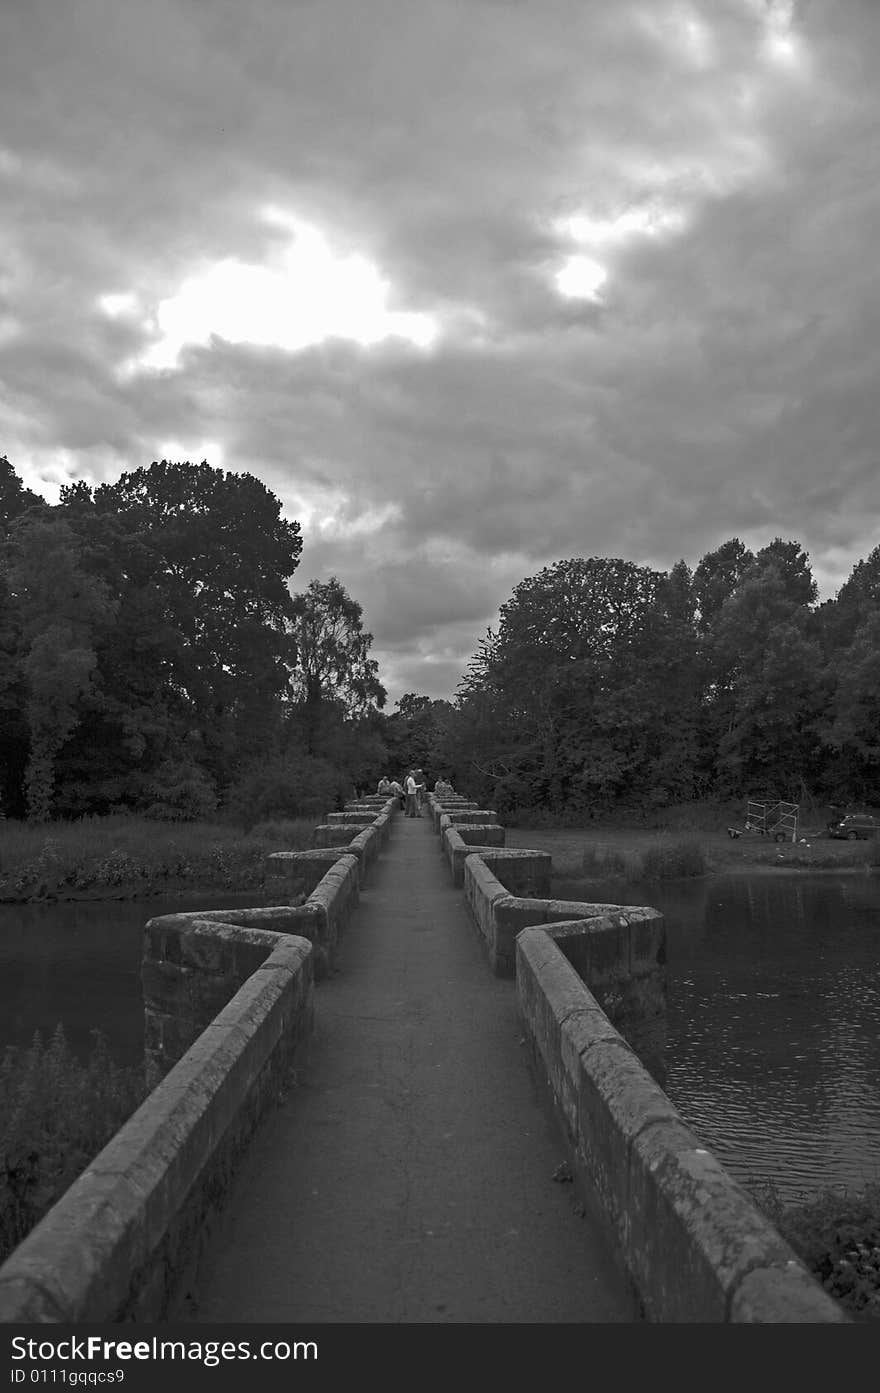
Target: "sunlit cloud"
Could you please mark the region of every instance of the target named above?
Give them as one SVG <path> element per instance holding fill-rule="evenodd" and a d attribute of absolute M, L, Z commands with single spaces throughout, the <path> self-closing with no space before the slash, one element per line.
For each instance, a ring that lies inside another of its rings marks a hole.
<path fill-rule="evenodd" d="M 576 241 L 591 246 L 612 244 L 625 241 L 634 236 L 658 237 L 682 232 L 687 227 L 687 216 L 683 209 L 653 205 L 629 208 L 612 218 L 598 218 L 585 214 L 575 214 L 559 221 L 556 226 L 559 231 Z"/>
<path fill-rule="evenodd" d="M 793 73 L 804 73 L 807 68 L 809 55 L 805 44 L 794 29 L 794 0 L 747 0 L 748 6 L 756 12 L 764 29 L 760 47 L 761 56 L 778 68 L 786 69 Z"/>
<path fill-rule="evenodd" d="M 215 439 L 208 439 L 197 436 L 189 439 L 178 437 L 165 437 L 156 441 L 153 457 L 174 461 L 200 462 L 205 460 L 214 468 L 224 468 L 225 454 L 222 443 Z"/>
<path fill-rule="evenodd" d="M 380 532 L 389 524 L 400 521 L 403 515 L 402 507 L 398 503 L 390 502 L 374 507 L 369 507 L 353 514 L 351 500 L 346 494 L 339 494 L 334 497 L 333 506 L 327 511 L 317 511 L 313 514 L 312 525 L 323 541 L 335 541 L 366 537 Z"/>
<path fill-rule="evenodd" d="M 228 257 L 204 266 L 185 281 L 175 293 L 159 302 L 154 321 L 158 336 L 138 362 L 141 367 L 157 369 L 177 368 L 181 351 L 188 345 L 207 345 L 214 336 L 229 343 L 278 347 L 292 353 L 331 338 L 346 339 L 367 348 L 393 337 L 423 349 L 432 346 L 440 330 L 433 315 L 390 308 L 391 284 L 368 259 L 358 254 L 337 255 L 323 235 L 314 228 L 269 209 L 265 218 L 288 228 L 293 238 L 279 265 L 255 265 Z M 106 313 L 119 313 L 126 296 L 103 296 Z"/>
<path fill-rule="evenodd" d="M 556 273 L 555 280 L 557 288 L 561 294 L 567 298 L 575 298 L 596 300 L 601 287 L 607 279 L 607 273 L 604 267 L 590 257 L 583 255 L 577 255 L 568 258 L 562 268 Z"/>
<path fill-rule="evenodd" d="M 133 293 L 110 293 L 98 296 L 98 306 L 104 314 L 111 318 L 116 318 L 135 314 L 138 308 L 138 299 Z"/>
<path fill-rule="evenodd" d="M 349 491 L 341 488 L 324 488 L 314 491 L 288 491 L 286 500 L 307 534 L 323 543 L 329 543 L 366 538 L 401 520 L 403 516 L 402 505 L 392 501 L 374 506 L 360 507 Z"/>

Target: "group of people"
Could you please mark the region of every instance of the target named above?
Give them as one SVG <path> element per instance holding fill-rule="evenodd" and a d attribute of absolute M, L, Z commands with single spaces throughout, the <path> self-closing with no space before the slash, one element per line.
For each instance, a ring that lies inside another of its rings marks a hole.
<path fill-rule="evenodd" d="M 409 769 L 402 784 L 396 780 L 391 780 L 384 774 L 380 779 L 377 786 L 377 793 L 389 797 L 393 796 L 397 798 L 401 809 L 407 817 L 419 817 L 427 797 L 427 781 L 423 769 Z M 439 795 L 448 795 L 454 792 L 452 784 L 441 776 L 435 783 L 434 792 Z"/>

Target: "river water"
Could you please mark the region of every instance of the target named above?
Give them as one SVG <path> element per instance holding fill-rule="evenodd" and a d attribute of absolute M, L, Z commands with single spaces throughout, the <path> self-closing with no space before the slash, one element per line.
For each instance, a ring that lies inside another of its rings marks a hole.
<path fill-rule="evenodd" d="M 793 1202 L 829 1187 L 848 1191 L 880 1178 L 880 877 L 861 874 L 839 875 L 773 872 L 712 877 L 665 886 L 602 886 L 601 898 L 619 902 L 651 904 L 665 913 L 668 940 L 668 1032 L 666 1092 L 689 1124 L 732 1174 L 743 1182 L 772 1181 L 785 1201 Z"/>
<path fill-rule="evenodd" d="M 0 906 L 0 1049 L 8 1045 L 28 1046 L 37 1030 L 47 1039 L 60 1021 L 73 1052 L 85 1059 L 91 1046 L 91 1031 L 97 1027 L 107 1038 L 114 1061 L 120 1064 L 140 1064 L 143 1060 L 143 1003 L 140 977 L 143 927 L 151 917 L 209 906 L 229 908 L 238 904 L 255 906 L 274 902 L 253 892 L 232 894 L 222 891 L 196 897 Z"/>
<path fill-rule="evenodd" d="M 666 915 L 668 938 L 668 1040 L 666 1091 L 683 1116 L 737 1179 L 772 1181 L 787 1201 L 809 1196 L 826 1186 L 853 1188 L 880 1177 L 880 876 L 769 873 L 714 877 L 674 886 L 592 885 L 591 898 L 613 902 L 652 904 Z M 87 1054 L 91 1027 L 101 1028 L 118 1063 L 137 1063 L 143 1055 L 143 1022 L 140 983 L 141 934 L 147 918 L 197 906 L 175 900 L 0 907 L 0 1044 L 28 1044 L 37 1028 L 47 1037 L 61 1020 L 74 1051 Z M 254 895 L 219 894 L 217 903 L 269 903 Z"/>

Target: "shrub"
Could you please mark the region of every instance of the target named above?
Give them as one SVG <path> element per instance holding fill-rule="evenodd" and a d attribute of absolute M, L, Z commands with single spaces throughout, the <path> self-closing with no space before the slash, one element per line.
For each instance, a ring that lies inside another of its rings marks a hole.
<path fill-rule="evenodd" d="M 72 1055 L 60 1024 L 46 1047 L 38 1032 L 28 1050 L 8 1046 L 0 1059 L 0 1262 L 5 1259 L 124 1123 L 146 1095 L 141 1069 L 119 1067 L 112 1061 L 105 1038 L 97 1031 L 92 1031 L 92 1049 L 85 1065 Z"/>
<path fill-rule="evenodd" d="M 192 760 L 185 758 L 178 761 L 169 759 L 162 762 L 149 780 L 146 791 L 150 800 L 144 810 L 148 818 L 165 821 L 199 821 L 210 817 L 217 807 L 216 790 L 210 777 Z"/>
<path fill-rule="evenodd" d="M 310 818 L 314 821 L 332 809 L 341 808 L 353 791 L 350 781 L 326 760 L 309 756 L 297 756 L 280 763 L 276 758 L 253 766 L 243 774 L 228 792 L 225 805 L 228 815 L 247 828 L 268 820 Z"/>
<path fill-rule="evenodd" d="M 880 1320 L 880 1182 L 870 1183 L 857 1192 L 828 1190 L 800 1203 L 784 1205 L 775 1186 L 767 1181 L 748 1184 L 752 1197 L 827 1292 L 858 1320 Z"/>

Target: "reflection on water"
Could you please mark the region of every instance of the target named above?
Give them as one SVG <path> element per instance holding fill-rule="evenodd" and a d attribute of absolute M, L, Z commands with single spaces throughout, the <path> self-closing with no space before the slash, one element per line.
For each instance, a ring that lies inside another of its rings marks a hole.
<path fill-rule="evenodd" d="M 773 1180 L 785 1198 L 794 1199 L 828 1185 L 856 1186 L 880 1174 L 880 879 L 875 877 L 768 874 L 708 878 L 671 887 L 608 884 L 591 888 L 598 901 L 654 904 L 667 916 L 669 1001 L 666 1091 L 688 1122 L 737 1178 Z M 86 1054 L 92 1026 L 103 1030 L 119 1063 L 139 1063 L 143 1046 L 143 1015 L 140 982 L 141 932 L 148 917 L 197 906 L 177 900 L 0 907 L 0 1043 L 28 1044 L 36 1028 L 48 1035 L 61 1020 L 73 1050 Z M 200 898 L 198 906 L 269 903 L 254 895 L 221 895 Z"/>
<path fill-rule="evenodd" d="M 666 1091 L 684 1117 L 737 1179 L 772 1180 L 785 1199 L 793 1200 L 830 1186 L 853 1188 L 880 1176 L 880 884 L 876 877 L 784 875 L 710 877 L 698 883 L 670 888 L 629 886 L 619 898 L 629 903 L 650 903 L 665 912 L 668 936 L 669 1010 Z"/>

